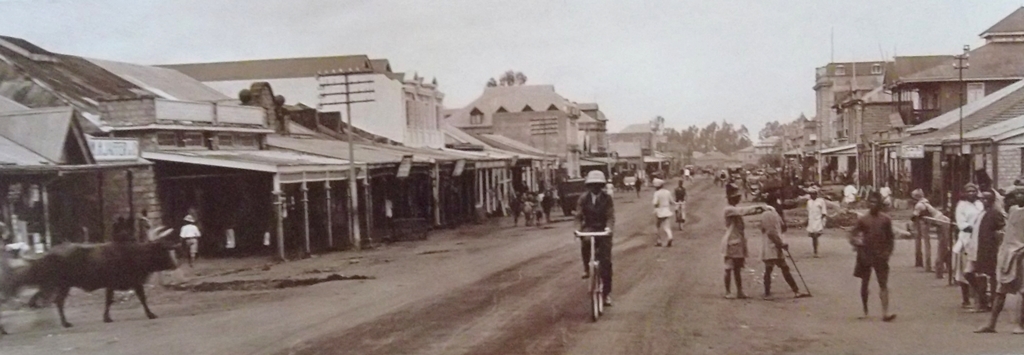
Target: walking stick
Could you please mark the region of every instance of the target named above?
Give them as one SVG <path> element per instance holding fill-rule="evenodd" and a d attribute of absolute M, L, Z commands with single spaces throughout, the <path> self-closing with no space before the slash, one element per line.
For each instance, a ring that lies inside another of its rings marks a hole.
<path fill-rule="evenodd" d="M 787 256 L 793 264 L 794 268 L 797 272 L 804 286 L 807 296 L 807 297 L 811 297 L 812 296 L 808 287 L 798 267 L 787 248 L 787 249 L 783 249 L 785 252 Z"/>

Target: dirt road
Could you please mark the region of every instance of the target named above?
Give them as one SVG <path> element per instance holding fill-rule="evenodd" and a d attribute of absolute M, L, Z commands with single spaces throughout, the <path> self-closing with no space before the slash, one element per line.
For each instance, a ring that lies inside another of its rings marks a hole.
<path fill-rule="evenodd" d="M 147 321 L 135 301 L 114 310 L 115 324 L 100 323 L 101 304 L 89 303 L 74 307 L 68 314 L 76 328 L 60 330 L 53 310 L 5 312 L 4 321 L 12 335 L 0 339 L 1 354 L 619 354 L 731 354 L 820 353 L 871 354 L 878 353 L 925 354 L 1006 353 L 1024 350 L 1024 337 L 1008 335 L 1012 312 L 1004 312 L 999 334 L 971 335 L 986 315 L 960 312 L 958 291 L 913 267 L 912 245 L 900 240 L 892 264 L 893 305 L 899 317 L 895 323 L 881 323 L 876 286 L 872 288 L 873 319 L 859 321 L 859 281 L 851 276 L 854 257 L 843 237 L 833 230 L 823 239 L 822 258 L 810 259 L 810 242 L 799 229 L 791 229 L 786 238 L 815 297 L 792 300 L 780 276 L 773 282 L 774 300 L 724 300 L 719 242 L 722 231 L 723 190 L 705 179 L 690 184 L 689 221 L 671 248 L 655 248 L 649 190 L 639 198 L 627 193 L 616 194 L 618 224 L 614 250 L 614 305 L 597 324 L 590 322 L 578 244 L 571 236 L 571 222 L 554 223 L 542 229 L 505 226 L 493 232 L 457 235 L 418 243 L 407 243 L 360 255 L 360 263 L 336 261 L 339 272 L 374 276 L 374 280 L 331 282 L 313 286 L 274 291 L 246 292 L 171 292 L 153 309 L 162 318 Z M 744 274 L 745 291 L 753 297 L 761 294 L 760 232 L 748 227 L 752 257 Z"/>

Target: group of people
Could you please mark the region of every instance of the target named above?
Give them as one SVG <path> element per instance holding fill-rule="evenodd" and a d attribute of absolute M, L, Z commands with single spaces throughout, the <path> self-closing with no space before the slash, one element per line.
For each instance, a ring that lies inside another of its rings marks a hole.
<path fill-rule="evenodd" d="M 541 225 L 541 221 L 547 223 L 551 223 L 551 211 L 557 204 L 559 198 L 556 190 L 552 188 L 548 188 L 540 191 L 532 191 L 522 190 L 515 193 L 510 200 L 510 207 L 513 217 L 514 225 L 517 226 L 521 215 L 524 219 L 525 226 Z"/>

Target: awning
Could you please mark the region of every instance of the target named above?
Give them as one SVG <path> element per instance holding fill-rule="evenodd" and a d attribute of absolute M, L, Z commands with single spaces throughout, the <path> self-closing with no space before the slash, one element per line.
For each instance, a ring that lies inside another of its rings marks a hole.
<path fill-rule="evenodd" d="M 785 156 L 802 156 L 803 154 L 803 152 L 801 148 L 795 148 L 795 149 L 788 151 L 783 154 Z"/>
<path fill-rule="evenodd" d="M 143 157 L 152 161 L 179 163 L 236 169 L 276 174 L 280 183 L 296 183 L 303 182 L 341 180 L 348 178 L 349 161 L 306 154 L 284 151 L 254 150 L 250 151 L 242 150 L 229 151 L 223 150 L 203 150 L 199 151 L 143 152 Z M 357 161 L 356 166 L 364 168 L 359 170 L 360 178 L 365 177 L 365 164 Z"/>
<path fill-rule="evenodd" d="M 584 166 L 589 166 L 587 167 L 593 166 L 606 167 L 609 163 L 604 161 L 596 160 L 599 158 L 581 158 L 579 163 L 581 167 Z"/>
<path fill-rule="evenodd" d="M 820 155 L 837 156 L 855 156 L 857 153 L 856 149 L 857 145 L 855 144 L 846 145 L 828 148 L 824 148 L 819 151 Z"/>
<path fill-rule="evenodd" d="M 666 162 L 670 160 L 665 158 L 660 157 L 650 156 L 644 156 L 643 158 L 643 162 L 646 163 L 657 163 Z"/>

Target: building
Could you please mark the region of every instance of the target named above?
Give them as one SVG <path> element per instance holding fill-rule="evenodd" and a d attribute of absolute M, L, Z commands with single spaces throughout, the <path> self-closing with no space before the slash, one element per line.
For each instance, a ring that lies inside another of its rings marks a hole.
<path fill-rule="evenodd" d="M 439 91 L 437 81 L 426 82 L 417 75 L 406 81 L 406 74 L 393 72 L 389 61 L 385 59 L 372 59 L 365 55 L 272 59 L 223 62 L 162 65 L 161 67 L 176 70 L 200 81 L 225 95 L 233 96 L 255 82 L 267 82 L 273 87 L 275 92 L 284 96 L 291 102 L 317 108 L 325 112 L 344 112 L 345 108 L 340 103 L 345 101 L 344 88 L 345 76 L 337 75 L 338 70 L 350 71 L 359 73 L 347 76 L 349 92 L 360 92 L 349 96 L 352 101 L 361 101 L 352 105 L 352 125 L 368 132 L 408 146 L 438 148 L 444 148 L 444 135 L 439 125 L 443 117 L 441 113 L 444 95 Z"/>
<path fill-rule="evenodd" d="M 734 154 L 742 161 L 743 166 L 760 166 L 760 155 L 756 154 L 754 146 L 749 146 L 738 151 Z"/>
<path fill-rule="evenodd" d="M 594 103 L 581 103 L 577 105 L 584 115 L 579 121 L 579 129 L 586 138 L 582 140 L 583 144 L 583 151 L 585 155 L 590 155 L 594 153 L 605 153 L 608 151 L 607 124 L 608 120 L 603 112 L 599 108 L 598 104 Z M 586 116 L 589 116 L 589 120 Z"/>
<path fill-rule="evenodd" d="M 612 143 L 617 143 L 634 142 L 639 144 L 644 151 L 646 155 L 650 155 L 659 148 L 659 143 L 662 143 L 658 135 L 652 127 L 651 123 L 640 123 L 636 124 L 630 124 L 617 133 L 608 134 L 608 140 Z"/>
<path fill-rule="evenodd" d="M 814 90 L 816 98 L 816 107 L 815 118 L 820 121 L 818 136 L 822 147 L 830 147 L 837 144 L 842 137 L 843 132 L 837 128 L 836 122 L 839 117 L 832 107 L 849 97 L 858 97 L 877 88 L 883 84 L 885 72 L 892 68 L 892 63 L 884 61 L 876 62 L 841 62 L 831 63 L 816 69 Z"/>
<path fill-rule="evenodd" d="M 897 95 L 897 100 L 908 105 L 901 111 L 905 124 L 918 125 L 938 116 L 980 99 L 1024 78 L 1024 62 L 1021 55 L 1024 51 L 1024 7 L 1021 7 L 979 35 L 987 42 L 982 46 L 969 51 L 968 68 L 962 71 L 963 80 L 959 79 L 962 72 L 953 65 L 958 61 L 952 56 L 898 57 L 900 75 L 888 80 L 889 89 Z M 927 130 L 929 125 L 920 127 Z M 915 126 L 910 132 L 919 129 Z"/>
<path fill-rule="evenodd" d="M 481 95 L 463 108 L 452 110 L 447 118 L 449 124 L 471 134 L 498 134 L 532 146 L 550 154 L 558 156 L 564 164 L 564 173 L 571 177 L 580 177 L 579 159 L 582 147 L 580 140 L 578 121 L 586 115 L 588 122 L 594 119 L 581 111 L 576 104 L 558 94 L 552 85 L 524 85 L 512 86 L 486 87 Z"/>

